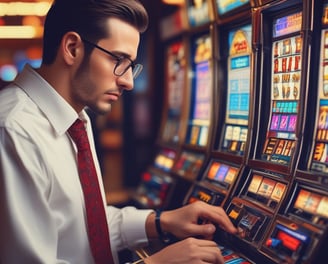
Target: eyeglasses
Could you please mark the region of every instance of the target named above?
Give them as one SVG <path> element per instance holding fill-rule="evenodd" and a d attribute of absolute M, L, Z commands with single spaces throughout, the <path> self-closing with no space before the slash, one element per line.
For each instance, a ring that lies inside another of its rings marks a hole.
<path fill-rule="evenodd" d="M 132 68 L 132 72 L 133 78 L 134 80 L 139 75 L 143 68 L 143 65 L 141 64 L 136 63 L 129 58 L 125 56 L 120 56 L 113 53 L 85 39 L 82 39 L 82 41 L 104 52 L 112 57 L 116 60 L 116 63 L 113 71 L 114 75 L 119 76 L 121 76 L 127 72 L 130 67 Z"/>

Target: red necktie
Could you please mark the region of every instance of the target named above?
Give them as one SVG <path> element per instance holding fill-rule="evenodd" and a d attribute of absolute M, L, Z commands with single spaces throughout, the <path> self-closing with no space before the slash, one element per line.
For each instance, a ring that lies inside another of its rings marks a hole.
<path fill-rule="evenodd" d="M 98 179 L 90 147 L 84 123 L 78 118 L 69 129 L 68 131 L 71 137 L 74 141 L 78 150 L 78 169 L 81 183 L 84 195 L 86 212 L 89 241 L 92 253 L 96 264 L 107 264 L 114 263 L 110 247 L 109 233 L 108 228 L 103 201 L 101 195 Z"/>

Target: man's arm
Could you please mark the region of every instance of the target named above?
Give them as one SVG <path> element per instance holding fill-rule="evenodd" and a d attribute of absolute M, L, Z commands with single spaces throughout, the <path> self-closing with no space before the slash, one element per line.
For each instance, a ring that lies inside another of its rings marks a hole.
<path fill-rule="evenodd" d="M 55 224 L 50 217 L 49 208 L 46 201 L 47 183 L 40 177 L 34 175 L 42 173 L 36 153 L 36 147 L 25 138 L 11 131 L 0 128 L 0 209 L 1 213 L 0 236 L 0 263 L 53 263 L 56 258 L 56 250 L 57 246 L 56 242 Z M 35 168 L 40 168 L 39 172 Z"/>
<path fill-rule="evenodd" d="M 170 233 L 180 239 L 183 239 L 189 237 L 201 237 L 211 239 L 216 229 L 216 225 L 220 226 L 224 230 L 230 233 L 237 233 L 237 229 L 233 225 L 228 217 L 222 207 L 214 206 L 201 201 L 181 207 L 175 210 L 167 211 L 162 212 L 158 221 L 160 228 L 163 233 Z M 159 237 L 156 227 L 155 214 L 153 213 L 148 216 L 146 223 L 146 228 L 148 237 L 153 238 Z M 202 218 L 204 224 L 199 225 L 198 220 Z"/>
<path fill-rule="evenodd" d="M 224 261 L 219 248 L 215 242 L 211 240 L 213 237 L 217 225 L 229 233 L 237 233 L 237 229 L 233 225 L 223 209 L 217 206 L 213 206 L 203 202 L 197 202 L 177 209 L 157 214 L 151 213 L 146 220 L 146 227 L 148 238 L 156 238 L 161 234 L 170 233 L 182 240 L 168 246 L 156 253 L 144 259 L 144 263 L 149 264 L 162 264 L 177 263 L 181 264 L 202 263 L 224 264 Z M 199 219 L 204 220 L 202 224 L 197 223 Z M 197 239 L 193 237 L 201 237 L 204 239 Z"/>

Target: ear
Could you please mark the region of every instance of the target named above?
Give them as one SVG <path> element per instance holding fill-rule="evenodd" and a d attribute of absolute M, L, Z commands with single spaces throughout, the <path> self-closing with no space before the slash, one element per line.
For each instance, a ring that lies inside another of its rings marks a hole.
<path fill-rule="evenodd" d="M 83 44 L 80 35 L 75 32 L 67 32 L 62 38 L 61 44 L 61 48 L 63 56 L 63 60 L 69 65 L 73 65 L 75 63 L 80 61 L 83 56 L 84 52 Z"/>

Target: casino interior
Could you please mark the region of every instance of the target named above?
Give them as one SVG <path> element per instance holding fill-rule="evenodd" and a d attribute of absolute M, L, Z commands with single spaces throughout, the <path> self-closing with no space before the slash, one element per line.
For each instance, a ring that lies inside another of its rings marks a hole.
<path fill-rule="evenodd" d="M 150 27 L 141 37 L 138 60 L 145 68 L 135 82 L 133 91 L 125 93 L 106 116 L 93 116 L 96 146 L 101 164 L 108 203 L 118 206 L 133 205 L 139 208 L 171 209 L 199 200 L 223 207 L 233 223 L 244 231 L 240 237 L 221 232 L 214 237 L 222 250 L 226 263 L 259 263 L 318 264 L 328 257 L 327 247 L 328 241 L 328 0 L 180 0 L 176 1 L 142 0 L 150 16 Z M 40 66 L 42 51 L 42 23 L 52 0 L 32 0 L 18 1 L 0 0 L 0 89 L 13 80 L 26 62 L 35 67 Z"/>

